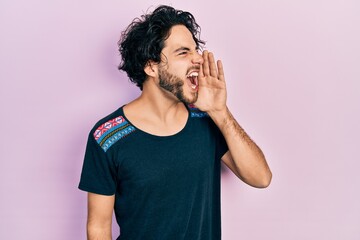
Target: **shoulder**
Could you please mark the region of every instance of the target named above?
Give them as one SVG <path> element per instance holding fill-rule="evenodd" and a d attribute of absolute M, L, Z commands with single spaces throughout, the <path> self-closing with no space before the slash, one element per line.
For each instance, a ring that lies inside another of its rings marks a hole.
<path fill-rule="evenodd" d="M 190 115 L 189 113 L 190 118 L 193 123 L 198 123 L 194 126 L 200 127 L 198 126 L 202 126 L 212 130 L 217 129 L 217 127 L 207 112 L 202 111 L 192 104 L 188 104 L 187 107 L 189 111 Z"/>
<path fill-rule="evenodd" d="M 188 104 L 187 106 L 190 113 L 190 117 L 193 118 L 209 118 L 209 115 L 207 113 L 200 110 L 194 105 L 192 104 Z"/>
<path fill-rule="evenodd" d="M 89 137 L 93 138 L 97 143 L 105 152 L 114 144 L 135 130 L 135 129 L 126 119 L 123 112 L 123 106 L 112 113 L 98 121 L 94 126 L 91 131 Z"/>

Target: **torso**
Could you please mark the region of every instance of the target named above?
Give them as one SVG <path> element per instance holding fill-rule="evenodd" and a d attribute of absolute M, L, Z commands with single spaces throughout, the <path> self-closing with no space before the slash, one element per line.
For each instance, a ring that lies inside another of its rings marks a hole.
<path fill-rule="evenodd" d="M 141 121 L 136 122 L 142 129 L 138 128 L 132 121 L 146 117 L 139 110 L 134 116 L 141 116 L 131 120 L 126 117 L 122 107 L 97 123 L 89 137 L 85 165 L 79 188 L 91 192 L 108 195 L 115 194 L 115 212 L 121 235 L 116 239 L 123 240 L 132 240 L 149 239 L 164 240 L 168 239 L 179 240 L 217 240 L 221 238 L 220 210 L 220 159 L 227 149 L 224 140 L 220 141 L 220 132 L 207 114 L 192 108 L 188 108 L 184 105 L 186 112 L 185 116 L 180 117 L 185 123 L 178 122 L 175 133 L 162 136 L 163 131 L 155 132 L 147 132 Z"/>

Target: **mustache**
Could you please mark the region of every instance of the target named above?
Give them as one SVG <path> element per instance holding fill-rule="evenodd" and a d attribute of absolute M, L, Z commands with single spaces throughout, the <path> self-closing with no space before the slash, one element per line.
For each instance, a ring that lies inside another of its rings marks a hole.
<path fill-rule="evenodd" d="M 200 70 L 200 66 L 194 66 L 190 67 L 187 71 L 187 74 L 192 71 L 195 70 Z"/>

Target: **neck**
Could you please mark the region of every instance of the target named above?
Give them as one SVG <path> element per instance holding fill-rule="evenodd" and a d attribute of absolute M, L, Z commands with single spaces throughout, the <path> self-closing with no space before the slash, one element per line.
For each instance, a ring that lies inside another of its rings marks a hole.
<path fill-rule="evenodd" d="M 149 114 L 157 117 L 159 121 L 163 122 L 167 122 L 168 120 L 172 119 L 181 112 L 187 111 L 185 105 L 180 101 L 172 94 L 156 85 L 151 79 L 147 79 L 149 80 L 144 83 L 142 93 L 139 98 L 137 98 L 134 102 L 139 110 L 144 113 Z"/>

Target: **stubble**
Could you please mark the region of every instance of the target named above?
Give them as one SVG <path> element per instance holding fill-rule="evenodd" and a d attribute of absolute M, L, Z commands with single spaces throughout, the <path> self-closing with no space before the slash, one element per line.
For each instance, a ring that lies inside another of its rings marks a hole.
<path fill-rule="evenodd" d="M 180 78 L 175 75 L 170 73 L 164 69 L 160 68 L 162 69 L 159 69 L 159 84 L 162 88 L 176 96 L 179 100 L 187 104 L 192 104 L 196 102 L 197 98 L 197 92 L 193 94 L 192 93 L 192 98 L 189 98 L 185 96 L 183 88 L 184 86 L 184 81 Z"/>

